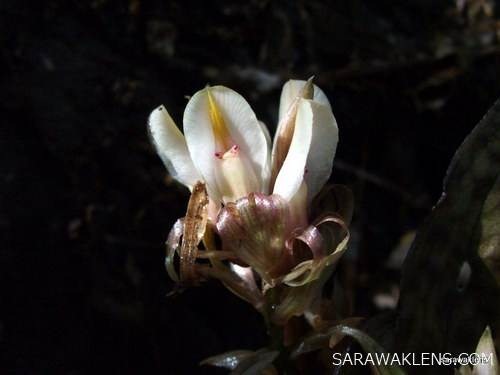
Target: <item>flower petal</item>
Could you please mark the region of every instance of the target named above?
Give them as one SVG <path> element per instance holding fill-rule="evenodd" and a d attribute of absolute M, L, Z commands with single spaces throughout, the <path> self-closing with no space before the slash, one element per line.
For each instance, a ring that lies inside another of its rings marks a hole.
<path fill-rule="evenodd" d="M 268 163 L 269 153 L 265 135 L 255 115 L 250 106 L 243 97 L 231 89 L 221 86 L 214 86 L 197 92 L 189 101 L 184 112 L 184 131 L 188 148 L 194 164 L 203 176 L 209 186 L 217 190 L 218 183 L 215 169 L 221 152 L 223 154 L 229 150 L 216 149 L 222 144 L 227 145 L 229 137 L 232 143 L 238 147 L 241 157 L 245 159 L 244 163 L 253 169 L 253 173 L 258 179 L 258 190 L 266 193 L 266 187 L 262 182 L 267 181 L 269 172 Z M 222 127 L 215 127 L 211 115 L 211 100 L 215 101 L 217 108 L 217 119 L 224 123 Z"/>
<path fill-rule="evenodd" d="M 289 254 L 285 252 L 285 241 L 289 234 L 289 220 L 288 205 L 281 197 L 274 195 L 252 194 L 240 199 L 234 203 L 229 203 L 221 210 L 217 222 L 217 229 L 222 241 L 223 249 L 234 253 L 241 261 L 250 266 L 267 282 L 271 283 L 273 278 L 281 275 L 282 271 L 290 269 L 289 260 Z"/>
<path fill-rule="evenodd" d="M 240 152 L 239 148 L 235 145 L 228 151 L 221 156 L 216 160 L 214 168 L 217 185 L 223 202 L 233 202 L 242 197 L 247 195 L 251 192 L 259 192 L 261 189 L 260 179 L 256 176 L 248 158 Z"/>
<path fill-rule="evenodd" d="M 196 274 L 194 264 L 196 260 L 198 251 L 198 245 L 202 239 L 206 231 L 208 216 L 207 207 L 209 202 L 205 184 L 199 181 L 193 188 L 193 191 L 189 200 L 184 222 L 182 239 L 180 251 L 180 280 L 186 284 L 196 282 Z"/>
<path fill-rule="evenodd" d="M 318 193 L 328 180 L 331 174 L 335 154 L 338 142 L 338 127 L 334 116 L 330 107 L 315 101 L 311 101 L 310 104 L 313 114 L 312 136 L 311 143 L 306 165 L 305 181 L 308 189 L 308 193 L 309 201 Z"/>
<path fill-rule="evenodd" d="M 280 118 L 274 140 L 272 151 L 272 162 L 271 187 L 274 187 L 277 176 L 288 154 L 291 142 L 294 134 L 299 103 L 301 99 L 313 99 L 314 91 L 314 87 L 312 82 L 312 78 L 310 78 L 295 95 L 290 103 L 286 103 L 287 108 L 285 113 Z"/>
<path fill-rule="evenodd" d="M 272 142 L 269 130 L 265 123 L 259 120 L 258 122 L 260 126 L 265 137 L 267 146 L 268 146 L 268 150 L 270 150 Z"/>
<path fill-rule="evenodd" d="M 163 106 L 158 106 L 151 114 L 148 121 L 148 125 L 152 141 L 159 155 L 166 167 L 170 175 L 177 180 L 191 189 L 197 181 L 202 180 L 201 176 L 194 166 L 188 151 L 184 137 L 176 125 L 167 111 Z"/>
<path fill-rule="evenodd" d="M 302 99 L 299 102 L 298 107 L 294 133 L 287 155 L 277 176 L 274 188 L 273 194 L 277 194 L 289 202 L 299 189 L 304 178 L 304 173 L 311 143 L 313 122 L 314 118 L 313 108 L 310 100 Z"/>
<path fill-rule="evenodd" d="M 288 110 L 306 83 L 308 81 L 300 80 L 289 80 L 283 87 L 281 94 L 279 112 L 279 123 L 281 123 L 281 119 L 285 116 Z M 314 94 L 312 100 L 330 107 L 330 104 L 328 99 L 322 90 L 317 86 L 313 84 L 314 90 Z"/>

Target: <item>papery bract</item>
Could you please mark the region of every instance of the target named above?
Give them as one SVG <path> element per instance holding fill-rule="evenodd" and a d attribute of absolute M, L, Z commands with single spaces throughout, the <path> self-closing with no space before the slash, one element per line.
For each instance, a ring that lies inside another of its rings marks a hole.
<path fill-rule="evenodd" d="M 194 185 L 192 194 L 189 201 L 185 218 L 178 220 L 174 225 L 167 239 L 167 254 L 166 263 L 167 271 L 174 280 L 187 284 L 197 281 L 195 269 L 195 262 L 198 254 L 198 246 L 205 233 L 208 217 L 207 213 L 208 199 L 205 186 L 202 182 L 198 182 Z M 174 257 L 177 252 L 180 258 L 180 278 L 176 274 L 173 265 L 174 261 Z"/>
<path fill-rule="evenodd" d="M 273 278 L 279 274 L 280 268 L 286 267 L 290 259 L 284 251 L 287 235 L 291 231 L 287 204 L 282 198 L 276 195 L 267 196 L 262 194 L 253 193 L 233 203 L 229 203 L 221 210 L 217 222 L 217 228 L 222 240 L 223 248 L 235 253 L 237 257 L 257 271 L 265 281 L 271 283 Z"/>

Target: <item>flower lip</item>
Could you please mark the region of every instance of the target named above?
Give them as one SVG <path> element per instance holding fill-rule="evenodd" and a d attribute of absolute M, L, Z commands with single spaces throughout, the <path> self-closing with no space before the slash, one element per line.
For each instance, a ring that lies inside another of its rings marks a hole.
<path fill-rule="evenodd" d="M 245 99 L 234 91 L 222 86 L 213 86 L 203 89 L 192 96 L 186 107 L 184 114 L 184 130 L 188 149 L 194 164 L 203 176 L 212 199 L 221 202 L 233 201 L 252 192 L 267 192 L 269 150 L 265 134 L 250 106 Z"/>

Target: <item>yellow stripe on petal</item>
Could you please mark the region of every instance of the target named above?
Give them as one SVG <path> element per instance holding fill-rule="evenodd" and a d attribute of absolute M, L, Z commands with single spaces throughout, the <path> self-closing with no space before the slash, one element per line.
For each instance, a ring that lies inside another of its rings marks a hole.
<path fill-rule="evenodd" d="M 231 138 L 223 116 L 211 92 L 211 88 L 207 85 L 206 90 L 209 106 L 209 114 L 212 125 L 214 136 L 217 144 L 223 148 L 222 153 L 223 153 L 230 149 L 232 146 Z"/>

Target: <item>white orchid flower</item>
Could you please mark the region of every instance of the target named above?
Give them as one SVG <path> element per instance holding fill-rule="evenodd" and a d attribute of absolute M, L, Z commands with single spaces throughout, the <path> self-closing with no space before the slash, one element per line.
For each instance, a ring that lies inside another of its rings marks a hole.
<path fill-rule="evenodd" d="M 261 310 L 266 289 L 282 284 L 294 289 L 275 311 L 272 318 L 276 321 L 284 321 L 294 315 L 299 315 L 308 309 L 313 298 L 345 250 L 349 236 L 347 225 L 350 217 L 328 212 L 309 221 L 308 211 L 312 198 L 319 192 L 330 176 L 338 139 L 338 128 L 329 102 L 324 93 L 310 81 L 291 80 L 284 85 L 281 96 L 277 132 L 272 143 L 266 126 L 259 121 L 248 103 L 234 91 L 222 86 L 208 87 L 197 92 L 189 101 L 184 112 L 183 135 L 163 106 L 154 110 L 149 117 L 150 133 L 157 150 L 172 177 L 187 186 L 192 191 L 185 217 L 177 221 L 168 236 L 166 267 L 172 278 L 184 285 L 190 285 L 207 278 L 216 278 L 237 295 Z M 198 265 L 197 259 L 209 259 L 210 267 Z M 328 235 L 324 237 L 319 227 L 329 225 Z M 262 290 L 256 285 L 256 274 L 262 281 Z M 179 273 L 176 272 L 175 256 L 179 257 Z M 229 268 L 224 265 L 220 260 L 228 260 Z M 207 225 L 207 216 L 214 225 Z M 221 241 L 214 241 L 215 234 Z"/>
<path fill-rule="evenodd" d="M 212 219 L 220 206 L 246 196 L 251 193 L 276 194 L 292 204 L 297 196 L 312 199 L 329 178 L 338 139 L 337 125 L 328 100 L 323 92 L 310 81 L 291 80 L 284 85 L 281 96 L 278 127 L 271 157 L 269 134 L 264 124 L 259 121 L 247 101 L 240 95 L 231 89 L 221 86 L 207 87 L 193 95 L 186 106 L 183 123 L 184 136 L 164 107 L 160 106 L 150 114 L 149 127 L 154 145 L 172 177 L 191 189 L 197 181 L 205 181 L 212 209 Z"/>

